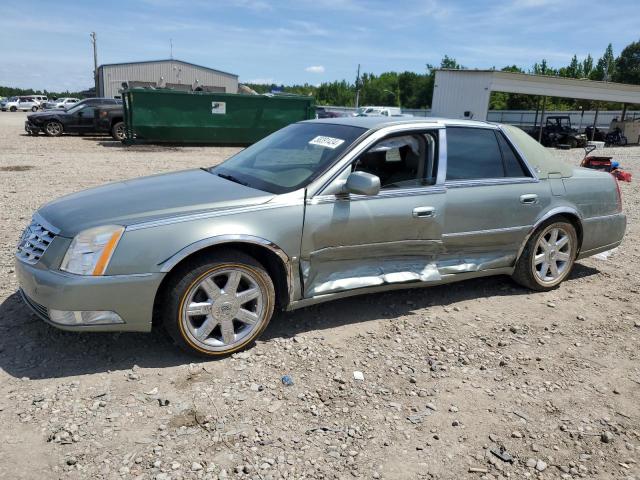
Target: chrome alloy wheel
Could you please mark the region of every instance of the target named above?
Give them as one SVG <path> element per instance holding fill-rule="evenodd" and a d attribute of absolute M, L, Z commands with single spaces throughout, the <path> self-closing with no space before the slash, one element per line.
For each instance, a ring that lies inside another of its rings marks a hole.
<path fill-rule="evenodd" d="M 565 275 L 570 267 L 573 253 L 573 247 L 570 234 L 565 230 L 556 224 L 551 226 L 540 235 L 536 244 L 532 261 L 533 272 L 539 282 L 545 285 L 555 284 L 561 280 Z"/>
<path fill-rule="evenodd" d="M 62 126 L 60 123 L 56 122 L 48 122 L 45 127 L 47 133 L 52 136 L 57 136 L 61 134 L 62 132 Z"/>
<path fill-rule="evenodd" d="M 257 277 L 248 269 L 237 267 L 216 270 L 198 279 L 185 295 L 182 307 L 180 320 L 185 332 L 193 342 L 203 349 L 211 351 L 227 351 L 239 344 L 264 322 L 265 298 L 266 294 Z"/>

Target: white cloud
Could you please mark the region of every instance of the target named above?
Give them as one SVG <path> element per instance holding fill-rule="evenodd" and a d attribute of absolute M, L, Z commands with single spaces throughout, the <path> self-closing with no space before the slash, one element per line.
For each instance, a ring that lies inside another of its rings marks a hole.
<path fill-rule="evenodd" d="M 317 74 L 321 74 L 325 72 L 325 67 L 321 65 L 316 65 L 318 66 L 310 66 L 305 68 L 305 71 L 311 73 Z"/>

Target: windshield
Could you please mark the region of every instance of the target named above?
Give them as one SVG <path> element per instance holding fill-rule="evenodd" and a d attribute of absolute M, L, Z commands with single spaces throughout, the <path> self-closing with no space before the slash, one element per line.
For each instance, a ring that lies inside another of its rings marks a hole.
<path fill-rule="evenodd" d="M 74 113 L 85 107 L 87 105 L 84 103 L 78 103 L 76 104 L 75 104 L 66 109 L 65 111 L 69 113 Z"/>
<path fill-rule="evenodd" d="M 210 172 L 232 181 L 257 189 L 277 194 L 287 193 L 306 186 L 337 160 L 358 137 L 364 133 L 366 129 L 344 125 L 316 123 L 296 123 L 283 128 L 237 154 L 218 166 L 210 168 Z"/>

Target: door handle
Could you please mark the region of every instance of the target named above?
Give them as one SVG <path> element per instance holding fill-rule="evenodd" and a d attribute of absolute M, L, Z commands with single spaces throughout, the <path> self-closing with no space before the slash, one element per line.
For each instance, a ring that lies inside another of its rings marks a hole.
<path fill-rule="evenodd" d="M 520 202 L 523 204 L 537 204 L 538 202 L 538 195 L 536 194 L 525 194 L 520 196 Z"/>
<path fill-rule="evenodd" d="M 414 207 L 412 214 L 414 218 L 425 218 L 434 217 L 435 215 L 435 208 L 433 207 L 416 207 L 415 209 Z"/>

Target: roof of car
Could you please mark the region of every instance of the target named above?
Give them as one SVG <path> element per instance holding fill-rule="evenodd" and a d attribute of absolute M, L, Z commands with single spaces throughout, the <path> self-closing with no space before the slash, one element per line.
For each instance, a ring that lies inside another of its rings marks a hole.
<path fill-rule="evenodd" d="M 310 123 L 322 123 L 342 125 L 358 127 L 369 129 L 377 129 L 392 125 L 415 124 L 424 124 L 427 128 L 429 125 L 438 126 L 446 125 L 469 126 L 477 126 L 492 127 L 495 125 L 490 123 L 470 120 L 450 119 L 435 117 L 396 117 L 374 116 L 355 116 L 351 117 L 345 117 L 309 120 L 304 121 Z"/>

